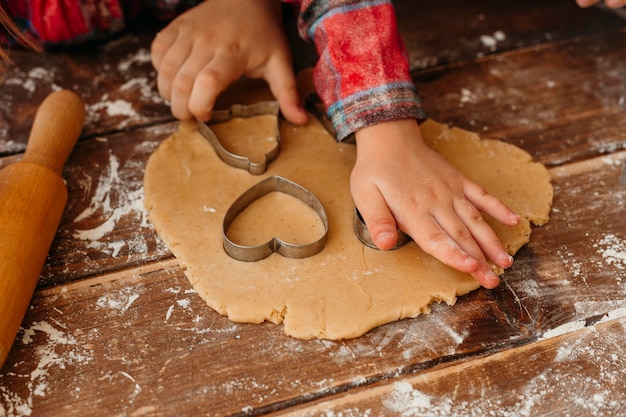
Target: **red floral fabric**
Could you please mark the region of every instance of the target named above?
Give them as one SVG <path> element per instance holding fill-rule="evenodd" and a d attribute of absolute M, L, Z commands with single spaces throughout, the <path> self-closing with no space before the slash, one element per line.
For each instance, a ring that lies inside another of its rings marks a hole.
<path fill-rule="evenodd" d="M 45 46 L 83 43 L 89 40 L 104 39 L 124 29 L 129 19 L 133 18 L 144 9 L 150 8 L 158 17 L 166 19 L 171 18 L 179 12 L 198 3 L 202 0 L 0 0 L 0 6 L 8 13 L 23 32 L 28 34 Z M 6 44 L 10 41 L 0 30 L 0 41 Z"/>

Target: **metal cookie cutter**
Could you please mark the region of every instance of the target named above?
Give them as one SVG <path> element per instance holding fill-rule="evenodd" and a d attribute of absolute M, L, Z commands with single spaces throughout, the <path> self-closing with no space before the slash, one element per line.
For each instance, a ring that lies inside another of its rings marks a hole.
<path fill-rule="evenodd" d="M 231 257 L 237 260 L 251 262 L 263 259 L 275 252 L 289 258 L 303 258 L 315 255 L 321 251 L 325 245 L 328 232 L 328 217 L 321 203 L 311 192 L 292 181 L 279 176 L 271 176 L 255 185 L 242 194 L 230 207 L 225 214 L 222 231 L 225 252 Z M 233 220 L 254 201 L 274 191 L 285 193 L 299 199 L 317 212 L 324 225 L 324 234 L 316 241 L 306 244 L 292 244 L 275 237 L 265 243 L 255 246 L 240 245 L 230 240 L 226 234 Z"/>
<path fill-rule="evenodd" d="M 374 243 L 362 217 L 360 213 L 355 206 L 354 221 L 354 226 L 355 232 L 360 241 L 365 245 L 371 248 L 379 250 L 379 249 Z M 410 236 L 403 232 L 399 229 L 397 229 L 397 241 L 395 245 L 391 250 L 397 249 L 404 246 L 412 240 Z"/>
<path fill-rule="evenodd" d="M 280 130 L 278 126 L 279 106 L 277 101 L 269 101 L 246 105 L 233 105 L 227 110 L 220 110 L 213 112 L 213 116 L 209 122 L 198 121 L 199 132 L 206 138 L 213 147 L 218 155 L 224 162 L 233 167 L 246 170 L 252 174 L 257 175 L 261 174 L 265 172 L 268 164 L 276 158 L 280 151 Z M 208 125 L 212 124 L 226 122 L 235 117 L 248 118 L 262 115 L 275 115 L 277 119 L 277 131 L 276 135 L 277 143 L 274 148 L 265 154 L 264 161 L 256 163 L 244 156 L 238 155 L 231 152 L 226 149 Z"/>

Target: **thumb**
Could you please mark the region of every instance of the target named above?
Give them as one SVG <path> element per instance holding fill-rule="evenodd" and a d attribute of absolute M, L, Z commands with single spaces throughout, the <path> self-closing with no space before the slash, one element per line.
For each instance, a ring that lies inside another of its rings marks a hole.
<path fill-rule="evenodd" d="M 353 197 L 358 210 L 366 226 L 370 236 L 375 246 L 382 250 L 388 250 L 394 248 L 398 240 L 398 232 L 396 222 L 383 197 L 377 189 L 359 192 L 353 189 Z"/>

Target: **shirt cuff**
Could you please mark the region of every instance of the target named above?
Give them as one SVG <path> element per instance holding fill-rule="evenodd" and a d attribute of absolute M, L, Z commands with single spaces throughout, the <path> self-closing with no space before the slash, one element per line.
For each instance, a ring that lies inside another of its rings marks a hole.
<path fill-rule="evenodd" d="M 380 86 L 354 94 L 331 105 L 327 111 L 330 119 L 337 133 L 337 140 L 343 141 L 356 131 L 366 127 L 385 122 L 406 119 L 417 119 L 419 123 L 427 118 L 421 106 L 421 102 L 412 83 L 408 82 L 399 82 L 393 84 Z"/>

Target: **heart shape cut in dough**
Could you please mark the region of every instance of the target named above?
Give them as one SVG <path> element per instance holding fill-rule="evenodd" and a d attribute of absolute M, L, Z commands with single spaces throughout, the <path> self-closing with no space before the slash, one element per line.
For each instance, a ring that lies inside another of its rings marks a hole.
<path fill-rule="evenodd" d="M 311 192 L 294 182 L 280 176 L 274 175 L 254 185 L 237 198 L 227 211 L 224 217 L 222 230 L 224 243 L 224 249 L 229 256 L 239 261 L 253 262 L 266 258 L 274 252 L 289 258 L 302 258 L 312 256 L 320 252 L 325 245 L 328 231 L 328 217 L 321 203 Z M 286 216 L 287 229 L 291 228 L 292 235 L 289 239 L 276 237 L 273 230 L 263 230 L 268 228 L 276 227 L 277 223 L 272 221 L 269 217 L 274 217 L 279 208 L 290 210 Z M 248 245 L 235 242 L 254 230 L 261 231 L 261 235 L 270 233 L 273 237 L 259 244 Z M 271 195 L 278 198 L 273 199 L 270 203 L 258 208 L 255 214 L 249 216 L 235 225 L 243 213 L 255 203 Z M 309 213 L 317 216 L 323 226 L 323 233 L 317 227 L 315 219 L 306 216 L 307 207 L 302 207 L 302 202 L 315 213 Z M 296 206 L 289 206 L 289 200 L 280 199 L 281 195 L 295 197 L 300 204 Z M 312 238 L 308 243 L 298 243 L 299 238 Z M 298 224 L 295 220 L 297 216 L 302 220 Z"/>

